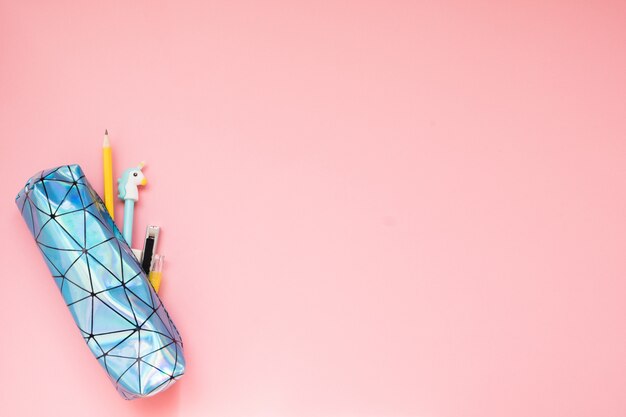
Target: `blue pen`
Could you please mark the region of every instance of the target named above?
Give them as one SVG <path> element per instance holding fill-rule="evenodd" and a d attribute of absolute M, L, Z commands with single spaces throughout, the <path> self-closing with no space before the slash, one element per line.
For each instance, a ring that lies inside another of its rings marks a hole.
<path fill-rule="evenodd" d="M 118 186 L 119 198 L 125 201 L 123 227 L 123 236 L 129 246 L 132 246 L 132 236 L 134 209 L 135 202 L 138 201 L 138 185 L 147 185 L 147 180 L 142 171 L 142 168 L 146 165 L 143 162 L 138 165 L 140 166 L 127 169 L 123 172 L 121 178 L 118 179 Z"/>

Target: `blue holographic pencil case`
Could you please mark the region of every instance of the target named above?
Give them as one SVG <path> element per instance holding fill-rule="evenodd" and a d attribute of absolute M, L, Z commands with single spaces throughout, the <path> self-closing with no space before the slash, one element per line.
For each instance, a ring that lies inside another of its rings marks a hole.
<path fill-rule="evenodd" d="M 150 396 L 166 389 L 184 374 L 185 368 L 182 340 L 160 299 L 151 286 L 141 266 L 108 213 L 103 202 L 91 186 L 78 165 L 67 165 L 40 172 L 29 179 L 16 198 L 16 203 L 88 347 L 104 369 L 122 397 L 129 399 Z"/>

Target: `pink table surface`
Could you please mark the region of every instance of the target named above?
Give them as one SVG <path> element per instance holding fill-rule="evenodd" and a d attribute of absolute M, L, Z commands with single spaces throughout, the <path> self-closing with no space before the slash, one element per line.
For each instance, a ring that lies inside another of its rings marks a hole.
<path fill-rule="evenodd" d="M 0 255 L 2 262 L 0 372 L 0 415 L 127 416 L 377 416 L 461 417 L 626 416 L 626 25 L 626 2 L 520 1 L 333 1 L 309 2 L 155 1 L 57 2 L 0 0 Z M 175 387 L 155 398 L 126 402 L 120 399 L 81 339 L 12 200 L 19 189 L 35 171 L 65 163 L 80 163 L 99 192 L 102 188 L 100 145 L 105 127 L 112 133 L 115 172 L 146 159 L 148 183 L 136 208 L 136 238 L 148 222 L 163 226 L 160 251 L 167 256 L 161 295 L 184 338 L 189 372 Z"/>

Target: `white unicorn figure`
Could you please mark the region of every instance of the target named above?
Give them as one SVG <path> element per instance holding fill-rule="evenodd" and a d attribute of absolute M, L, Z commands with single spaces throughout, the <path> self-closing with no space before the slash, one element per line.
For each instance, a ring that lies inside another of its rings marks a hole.
<path fill-rule="evenodd" d="M 147 180 L 142 171 L 142 169 L 146 164 L 143 162 L 136 167 L 130 168 L 123 172 L 121 178 L 118 179 L 118 190 L 119 194 L 118 197 L 123 200 L 129 200 L 138 201 L 138 186 L 141 185 L 143 186 L 147 184 Z"/>
<path fill-rule="evenodd" d="M 123 236 L 130 247 L 132 244 L 132 234 L 134 211 L 134 205 L 137 200 L 138 202 L 138 185 L 146 186 L 147 180 L 142 171 L 142 169 L 145 165 L 144 161 L 136 167 L 126 169 L 118 180 L 118 197 L 125 201 L 123 231 Z"/>

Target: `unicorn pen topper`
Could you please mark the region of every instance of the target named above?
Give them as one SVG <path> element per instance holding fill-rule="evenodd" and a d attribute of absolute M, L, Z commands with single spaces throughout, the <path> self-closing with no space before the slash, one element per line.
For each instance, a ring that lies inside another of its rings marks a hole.
<path fill-rule="evenodd" d="M 132 234 L 134 210 L 134 205 L 137 200 L 138 202 L 138 185 L 147 185 L 147 180 L 142 172 L 142 168 L 146 165 L 143 161 L 136 167 L 126 169 L 118 180 L 118 184 L 119 198 L 125 201 L 123 228 L 123 236 L 129 246 L 132 246 Z"/>

